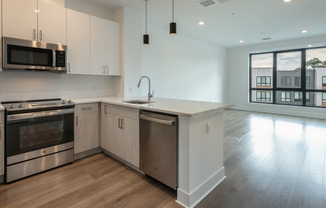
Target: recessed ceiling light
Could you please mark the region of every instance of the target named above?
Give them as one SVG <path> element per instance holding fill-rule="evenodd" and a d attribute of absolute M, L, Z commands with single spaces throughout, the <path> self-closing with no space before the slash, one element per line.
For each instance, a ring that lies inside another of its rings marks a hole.
<path fill-rule="evenodd" d="M 284 0 L 284 2 L 289 3 L 287 2 L 291 2 L 291 0 Z"/>
<path fill-rule="evenodd" d="M 199 23 L 198 24 L 202 26 L 203 25 L 206 23 L 203 21 L 199 21 Z"/>
<path fill-rule="evenodd" d="M 307 30 L 303 30 L 300 32 L 304 33 L 307 33 Z"/>
<path fill-rule="evenodd" d="M 41 11 L 36 9 L 33 11 L 37 13 Z"/>
<path fill-rule="evenodd" d="M 240 39 L 239 43 L 243 43 L 245 41 L 241 40 Z"/>
<path fill-rule="evenodd" d="M 309 44 L 308 47 L 312 47 L 312 44 Z"/>

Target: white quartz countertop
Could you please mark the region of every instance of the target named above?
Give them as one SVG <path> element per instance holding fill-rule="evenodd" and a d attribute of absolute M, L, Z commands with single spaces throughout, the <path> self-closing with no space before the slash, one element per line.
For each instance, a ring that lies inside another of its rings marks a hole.
<path fill-rule="evenodd" d="M 128 100 L 147 100 L 147 97 L 98 97 L 94 98 L 88 98 L 70 99 L 77 104 L 81 104 L 99 102 L 105 103 L 127 107 L 164 113 L 173 114 L 181 116 L 193 117 L 223 109 L 234 106 L 231 104 L 212 102 L 208 102 L 185 100 L 174 99 L 160 98 L 152 98 L 153 103 L 143 104 L 133 104 L 122 102 Z"/>

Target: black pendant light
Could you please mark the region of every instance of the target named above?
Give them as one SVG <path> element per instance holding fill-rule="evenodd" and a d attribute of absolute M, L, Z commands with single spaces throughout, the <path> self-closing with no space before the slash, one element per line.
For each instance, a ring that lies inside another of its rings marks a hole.
<path fill-rule="evenodd" d="M 143 37 L 143 44 L 145 45 L 149 45 L 149 35 L 147 33 L 147 14 L 148 16 L 147 11 L 147 1 L 149 0 L 145 0 L 145 33 Z"/>
<path fill-rule="evenodd" d="M 176 29 L 177 31 L 176 24 L 174 21 L 174 0 L 172 0 L 172 22 L 170 24 L 170 35 L 176 35 Z"/>

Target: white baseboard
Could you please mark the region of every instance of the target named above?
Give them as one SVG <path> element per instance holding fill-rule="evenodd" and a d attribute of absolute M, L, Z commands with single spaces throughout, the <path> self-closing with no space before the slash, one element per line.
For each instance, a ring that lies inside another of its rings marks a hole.
<path fill-rule="evenodd" d="M 223 167 L 201 184 L 194 190 L 190 193 L 189 193 L 185 191 L 180 188 L 177 189 L 177 198 L 176 202 L 182 206 L 184 207 L 191 208 L 195 206 L 203 199 L 217 186 L 226 178 L 225 175 L 225 168 Z"/>
<path fill-rule="evenodd" d="M 293 116 L 297 116 L 310 118 L 325 119 L 326 117 L 326 113 L 325 108 L 302 107 L 298 106 L 291 106 L 283 105 L 269 104 L 249 103 L 248 104 L 242 105 L 236 105 L 230 109 L 233 109 L 259 112 L 277 114 Z"/>

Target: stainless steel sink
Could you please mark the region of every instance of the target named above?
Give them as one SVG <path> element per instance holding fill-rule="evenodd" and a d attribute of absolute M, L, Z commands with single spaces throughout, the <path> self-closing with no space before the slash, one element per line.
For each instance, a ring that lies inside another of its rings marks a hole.
<path fill-rule="evenodd" d="M 144 104 L 155 103 L 155 101 L 141 100 L 128 100 L 124 101 L 121 102 L 123 102 L 131 104 Z"/>

